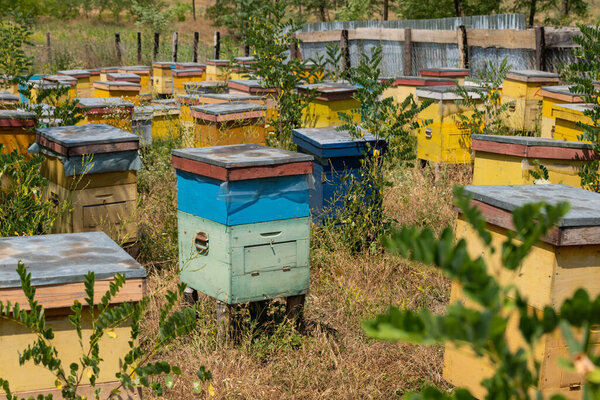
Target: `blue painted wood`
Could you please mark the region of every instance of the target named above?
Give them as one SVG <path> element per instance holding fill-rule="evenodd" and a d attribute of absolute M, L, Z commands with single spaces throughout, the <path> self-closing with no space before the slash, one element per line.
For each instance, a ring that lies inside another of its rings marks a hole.
<path fill-rule="evenodd" d="M 309 204 L 308 183 L 306 175 L 297 175 L 226 182 L 198 175 L 183 171 L 177 170 L 178 209 L 187 213 L 205 218 L 226 225 L 236 225 L 304 217 L 309 216 Z"/>

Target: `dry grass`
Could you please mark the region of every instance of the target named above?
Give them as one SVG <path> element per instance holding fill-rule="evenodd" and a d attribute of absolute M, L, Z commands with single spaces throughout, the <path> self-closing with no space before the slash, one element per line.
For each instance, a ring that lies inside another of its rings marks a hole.
<path fill-rule="evenodd" d="M 384 311 L 392 304 L 412 309 L 428 308 L 441 313 L 449 297 L 449 281 L 432 268 L 408 262 L 386 253 L 351 255 L 341 247 L 333 251 L 315 248 L 311 252 L 311 286 L 306 305 L 304 329 L 297 330 L 293 324 L 284 320 L 284 305 L 277 301 L 272 302 L 260 319 L 251 319 L 248 307 L 237 308 L 236 337 L 226 342 L 217 340 L 214 300 L 202 295 L 198 303 L 199 311 L 197 331 L 164 351 L 158 356 L 182 367 L 183 376 L 166 398 L 178 399 L 191 397 L 195 373 L 201 364 L 212 372 L 216 398 L 231 399 L 313 399 L 400 398 L 405 391 L 419 389 L 425 382 L 448 387 L 441 377 L 443 350 L 439 347 L 418 347 L 373 341 L 365 336 L 360 328 L 361 321 Z M 140 173 L 142 223 L 144 234 L 142 259 L 149 269 L 149 290 L 158 294 L 177 283 L 175 193 L 175 180 L 168 164 L 168 149 L 175 144 L 168 146 L 155 146 L 145 156 L 149 168 Z M 450 206 L 452 183 L 467 183 L 470 179 L 470 170 L 464 167 L 442 168 L 442 180 L 434 187 L 429 171 L 422 172 L 413 168 L 395 171 L 391 176 L 395 184 L 386 193 L 385 206 L 388 214 L 400 222 L 437 228 L 454 223 L 455 215 Z M 145 328 L 148 335 L 156 330 L 158 303 L 150 309 Z"/>

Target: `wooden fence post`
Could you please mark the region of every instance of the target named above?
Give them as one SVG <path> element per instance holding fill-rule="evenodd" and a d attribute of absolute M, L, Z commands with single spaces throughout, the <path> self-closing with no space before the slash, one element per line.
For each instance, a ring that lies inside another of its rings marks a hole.
<path fill-rule="evenodd" d="M 465 25 L 459 25 L 457 28 L 457 41 L 458 45 L 459 55 L 460 64 L 461 68 L 469 68 L 468 44 L 467 37 L 467 31 Z"/>
<path fill-rule="evenodd" d="M 47 32 L 46 35 L 46 46 L 47 58 L 47 62 L 50 62 L 51 58 L 51 36 L 50 32 Z"/>
<path fill-rule="evenodd" d="M 178 42 L 178 32 L 174 32 L 173 34 L 172 47 L 172 62 L 177 62 Z"/>
<path fill-rule="evenodd" d="M 412 76 L 412 34 L 410 28 L 404 28 L 404 35 L 403 58 L 403 68 L 405 76 Z"/>
<path fill-rule="evenodd" d="M 121 43 L 120 35 L 119 33 L 115 33 L 115 45 L 117 56 L 118 62 L 120 66 L 122 62 Z"/>
<path fill-rule="evenodd" d="M 198 50 L 199 36 L 199 32 L 194 32 L 193 47 L 193 62 L 198 62 Z"/>
<path fill-rule="evenodd" d="M 290 44 L 290 60 L 298 59 L 298 43 L 296 42 L 294 42 Z"/>
<path fill-rule="evenodd" d="M 140 64 L 142 63 L 142 36 L 141 32 L 137 32 L 137 63 Z"/>
<path fill-rule="evenodd" d="M 342 31 L 341 29 L 340 47 L 342 58 L 342 69 L 345 71 L 349 70 L 351 66 L 349 47 L 349 34 L 348 30 L 344 29 Z"/>
<path fill-rule="evenodd" d="M 192 0 L 192 8 L 193 20 L 196 21 L 196 11 L 195 0 Z"/>
<path fill-rule="evenodd" d="M 215 31 L 214 36 L 214 44 L 213 55 L 213 59 L 220 59 L 220 33 L 219 31 Z"/>
<path fill-rule="evenodd" d="M 546 70 L 545 49 L 545 30 L 543 26 L 539 26 L 534 28 L 535 32 L 535 69 L 539 70 L 544 71 Z"/>
<path fill-rule="evenodd" d="M 160 34 L 161 33 L 154 33 L 153 55 L 153 61 L 156 61 L 158 57 L 159 50 Z"/>

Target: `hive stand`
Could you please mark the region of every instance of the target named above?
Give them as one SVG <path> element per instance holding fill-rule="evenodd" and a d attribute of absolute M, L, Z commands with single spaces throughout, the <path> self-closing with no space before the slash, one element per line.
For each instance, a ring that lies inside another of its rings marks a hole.
<path fill-rule="evenodd" d="M 583 101 L 579 94 L 572 93 L 569 86 L 549 86 L 545 87 L 542 87 L 540 93 L 542 97 L 542 112 L 541 137 L 550 138 L 554 138 L 555 118 L 553 114 L 553 107 L 558 104 L 576 104 L 584 102 Z"/>
<path fill-rule="evenodd" d="M 578 174 L 581 170 L 582 165 L 596 158 L 591 144 L 554 139 L 517 136 L 489 135 L 472 135 L 471 149 L 475 151 L 473 185 L 502 184 L 500 185 L 533 184 L 535 180 L 529 171 L 539 171 L 539 165 L 543 166 L 548 170 L 550 183 L 565 184 L 577 187 L 581 187 L 581 179 Z"/>
<path fill-rule="evenodd" d="M 253 144 L 172 150 L 172 160 L 177 176 L 180 279 L 190 287 L 217 299 L 217 315 L 222 331 L 227 327 L 230 314 L 229 307 L 234 304 L 268 300 L 286 296 L 287 314 L 291 317 L 301 314 L 304 297 L 309 287 L 309 249 L 310 227 L 307 176 L 312 173 L 312 156 Z"/>
<path fill-rule="evenodd" d="M 586 110 L 591 110 L 594 106 L 591 104 L 583 103 L 581 104 L 558 104 L 553 106 L 552 111 L 552 115 L 555 120 L 555 127 L 553 137 L 560 140 L 590 142 L 579 138 L 584 133 L 582 127 L 578 124 L 593 125 L 592 119 L 588 116 L 584 114 Z"/>
<path fill-rule="evenodd" d="M 77 107 L 81 108 L 84 115 L 84 119 L 76 124 L 79 125 L 98 123 L 105 123 L 130 132 L 132 128 L 132 117 L 134 108 L 134 104 L 119 97 L 107 97 L 105 98 L 77 98 L 78 102 Z"/>
<path fill-rule="evenodd" d="M 492 235 L 492 245 L 498 250 L 514 228 L 511 212 L 516 208 L 528 203 L 544 201 L 550 205 L 565 201 L 571 203 L 571 209 L 560 223 L 534 246 L 519 268 L 513 271 L 503 268 L 499 250 L 492 254 L 479 238 L 479 234 L 459 215 L 456 230 L 457 239 L 466 239 L 468 254 L 474 258 L 482 256 L 486 262 L 488 273 L 496 277 L 501 285 L 514 285 L 526 300 L 529 308 L 540 316 L 545 306 L 550 306 L 558 310 L 561 304 L 579 288 L 584 288 L 592 299 L 600 295 L 600 218 L 600 194 L 565 185 L 491 185 L 487 186 L 465 186 L 465 193 L 472 196 L 472 202 L 481 212 L 487 223 L 486 230 Z M 580 375 L 563 369 L 558 363 L 559 359 L 568 355 L 568 349 L 559 331 L 542 337 L 531 358 L 541 363 L 539 387 L 545 397 L 559 393 L 573 400 L 582 398 L 582 381 Z M 452 345 L 446 345 L 443 376 L 451 384 L 469 389 L 475 397 L 482 398 L 485 392 L 480 383 L 483 378 L 492 375 L 495 370 L 486 358 L 477 356 L 464 346 L 457 348 Z M 505 316 L 508 321 L 506 335 L 510 349 L 514 350 L 524 342 L 518 327 L 518 314 L 508 310 Z M 478 307 L 463 294 L 459 284 L 453 281 L 450 302 L 462 301 L 467 307 Z M 592 335 L 594 352 L 600 350 L 600 336 Z"/>
<path fill-rule="evenodd" d="M 452 79 L 456 80 L 458 85 L 464 85 L 465 79 L 470 73 L 469 69 L 457 68 L 428 68 L 426 69 L 420 70 L 419 74 L 423 77 L 443 78 Z"/>
<path fill-rule="evenodd" d="M 22 155 L 27 154 L 27 150 L 31 144 L 35 141 L 35 135 L 33 130 L 36 122 L 36 114 L 32 112 L 28 112 L 20 110 L 0 110 L 0 144 L 2 144 L 2 154 L 8 154 L 15 150 Z"/>
<path fill-rule="evenodd" d="M 358 90 L 355 86 L 345 83 L 317 83 L 297 86 L 298 94 L 304 94 L 308 96 L 316 95 L 302 111 L 302 127 L 310 128 L 313 127 L 327 127 L 339 125 L 343 123 L 339 118 L 338 113 L 344 112 L 352 116 L 354 121 L 360 122 L 360 102 L 353 97 Z"/>
<path fill-rule="evenodd" d="M 45 308 L 47 327 L 53 328 L 55 337 L 52 341 L 64 366 L 78 361 L 83 352 L 79 346 L 78 335 L 68 318 L 73 314 L 70 308 L 76 299 L 83 304 L 82 321 L 83 342 L 89 341 L 92 329 L 85 299 L 84 277 L 90 270 L 96 274 L 94 304 L 99 304 L 102 296 L 107 291 L 115 273 L 125 274 L 126 282 L 118 294 L 109 301 L 114 305 L 126 302 L 139 302 L 146 292 L 146 270 L 102 232 L 87 233 L 0 238 L 0 302 L 20 303 L 21 309 L 29 309 L 16 269 L 19 261 L 23 262 L 31 276 L 31 285 L 36 288 L 35 300 Z M 0 323 L 0 376 L 9 381 L 13 394 L 21 398 L 35 398 L 39 395 L 53 394 L 55 398 L 62 398 L 55 384 L 55 376 L 46 369 L 31 362 L 19 365 L 19 353 L 37 340 L 37 336 L 21 325 L 2 319 Z M 102 388 L 102 393 L 107 393 L 120 385 L 114 374 L 120 371 L 121 358 L 129 352 L 130 325 L 129 321 L 114 328 L 115 338 L 103 337 L 100 341 L 100 371 L 95 388 Z M 85 375 L 78 393 L 92 398 L 94 389 Z M 120 399 L 141 399 L 141 391 L 122 391 Z"/>

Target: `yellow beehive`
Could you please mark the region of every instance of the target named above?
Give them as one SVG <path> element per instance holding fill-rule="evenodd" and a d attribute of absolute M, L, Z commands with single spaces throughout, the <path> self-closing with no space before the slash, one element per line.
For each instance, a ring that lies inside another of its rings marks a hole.
<path fill-rule="evenodd" d="M 230 79 L 235 80 L 239 80 L 250 79 L 252 72 L 254 64 L 256 64 L 256 59 L 251 56 L 247 57 L 234 57 L 234 63 L 231 74 Z"/>
<path fill-rule="evenodd" d="M 90 75 L 91 75 L 89 70 L 78 69 L 76 70 L 68 70 L 58 71 L 58 75 L 60 75 L 75 78 L 76 80 L 76 97 L 92 97 L 92 87 L 90 81 Z"/>
<path fill-rule="evenodd" d="M 360 102 L 353 97 L 357 90 L 355 86 L 345 83 L 316 83 L 297 86 L 297 89 L 300 94 L 304 94 L 308 96 L 315 94 L 309 104 L 303 109 L 302 116 L 302 127 L 329 127 L 342 124 L 338 113 L 342 112 L 352 115 L 353 119 L 358 122 L 360 121 Z"/>
<path fill-rule="evenodd" d="M 154 104 L 148 106 L 140 107 L 141 111 L 152 113 L 152 135 L 153 139 L 167 139 L 174 138 L 179 136 L 179 127 L 180 107 L 169 105 L 160 105 Z"/>
<path fill-rule="evenodd" d="M 93 94 L 93 82 L 101 80 L 101 68 L 95 68 L 93 69 L 89 69 L 90 75 L 89 79 L 90 83 L 90 95 L 86 97 L 91 97 Z"/>
<path fill-rule="evenodd" d="M 117 73 L 121 67 L 115 66 L 111 67 L 104 67 L 100 68 L 100 72 L 99 79 L 95 79 L 98 80 L 102 81 L 106 81 L 108 80 L 107 75 L 109 73 Z"/>
<path fill-rule="evenodd" d="M 29 81 L 31 85 L 31 102 L 35 104 L 42 103 L 50 104 L 55 106 L 61 104 L 70 99 L 75 99 L 77 90 L 75 78 L 55 75 L 46 77 L 42 79 L 33 81 Z M 68 88 L 67 93 L 57 96 L 56 90 L 60 88 Z M 45 98 L 39 98 L 40 92 L 46 92 Z"/>
<path fill-rule="evenodd" d="M 32 112 L 28 112 L 20 110 L 0 110 L 0 143 L 2 146 L 2 153 L 7 154 L 15 150 L 20 154 L 27 154 L 27 150 L 31 144 L 35 141 L 34 127 L 36 123 L 36 114 Z"/>
<path fill-rule="evenodd" d="M 139 136 L 105 124 L 87 124 L 89 125 L 66 126 L 36 129 L 36 142 L 46 159 L 41 171 L 50 182 L 46 192 L 50 199 L 56 199 L 60 203 L 71 199 L 69 211 L 60 216 L 51 229 L 55 233 L 69 233 L 98 231 L 102 230 L 120 243 L 131 243 L 137 241 L 137 226 L 133 217 L 136 209 L 137 193 L 136 172 L 142 165 L 138 154 L 139 144 Z"/>
<path fill-rule="evenodd" d="M 558 85 L 559 81 L 558 74 L 548 72 L 532 70 L 518 70 L 514 71 L 510 71 L 503 82 L 502 93 L 502 104 L 510 103 L 507 114 L 506 120 L 507 126 L 513 130 L 531 132 L 536 131 L 541 122 L 542 86 L 549 86 Z"/>
<path fill-rule="evenodd" d="M 259 96 L 262 98 L 261 102 L 254 100 L 248 101 L 257 104 L 261 104 L 267 107 L 266 121 L 267 122 L 276 118 L 278 114 L 277 111 L 277 103 L 276 99 L 278 91 L 277 88 L 265 87 L 260 80 L 252 79 L 245 79 L 239 80 L 229 79 L 228 84 L 229 90 L 232 95 L 238 94 L 254 96 Z M 242 102 L 247 100 L 238 100 Z"/>
<path fill-rule="evenodd" d="M 197 82 L 201 82 L 205 80 L 205 68 L 187 68 L 185 69 L 176 69 L 172 71 L 173 78 L 173 86 L 175 94 L 182 94 L 186 93 L 186 89 L 183 84 L 192 82 L 193 83 Z"/>
<path fill-rule="evenodd" d="M 191 114 L 195 121 L 195 147 L 215 146 L 246 143 L 265 144 L 266 138 L 265 121 L 266 111 L 266 107 L 259 105 L 248 103 L 230 103 L 226 104 L 215 104 L 196 106 L 191 106 Z"/>
<path fill-rule="evenodd" d="M 79 98 L 77 106 L 81 109 L 85 119 L 77 123 L 78 125 L 100 123 L 104 123 L 124 130 L 131 131 L 132 127 L 132 117 L 134 108 L 134 104 L 119 97 L 114 97 L 110 98 Z"/>
<path fill-rule="evenodd" d="M 193 106 L 202 104 L 200 99 L 202 95 L 192 94 L 177 95 L 175 99 L 180 109 L 179 120 L 180 127 L 182 138 L 182 142 L 185 143 L 186 147 L 193 147 L 194 139 L 194 129 L 195 121 L 191 114 L 191 107 Z"/>
<path fill-rule="evenodd" d="M 199 104 L 218 104 L 227 103 L 242 102 L 262 105 L 267 106 L 267 99 L 264 97 L 256 95 L 245 94 L 239 93 L 208 93 L 204 94 L 199 94 L 198 96 Z"/>
<path fill-rule="evenodd" d="M 421 87 L 436 86 L 456 86 L 457 81 L 447 78 L 428 77 L 406 76 L 394 78 L 383 78 L 384 80 L 388 80 L 391 82 L 391 86 L 386 89 L 382 94 L 383 98 L 392 97 L 397 104 L 401 104 L 410 95 L 412 95 L 416 102 L 417 99 L 416 94 L 416 89 Z"/>
<path fill-rule="evenodd" d="M 593 108 L 593 104 L 582 103 L 580 104 L 558 104 L 553 106 L 552 111 L 552 115 L 555 119 L 554 138 L 562 140 L 590 142 L 579 138 L 584 133 L 583 128 L 578 124 L 593 125 L 592 119 L 583 113 Z"/>
<path fill-rule="evenodd" d="M 206 80 L 209 81 L 215 80 L 219 81 L 225 81 L 229 80 L 229 71 L 231 67 L 231 62 L 228 60 L 211 60 L 206 60 Z"/>
<path fill-rule="evenodd" d="M 64 367 L 74 362 L 78 364 L 86 351 L 79 344 L 80 340 L 77 332 L 69 320 L 73 313 L 70 308 L 76 299 L 84 305 L 82 313 L 82 341 L 86 344 L 93 332 L 89 310 L 85 300 L 84 276 L 91 270 L 96 275 L 94 305 L 100 304 L 102 296 L 107 292 L 115 274 L 124 274 L 126 281 L 119 293 L 110 299 L 110 304 L 115 305 L 126 302 L 139 302 L 145 295 L 145 269 L 108 237 L 103 232 L 93 233 L 0 238 L 0 249 L 10 249 L 10 251 L 0 251 L 1 282 L 0 299 L 2 303 L 18 304 L 22 310 L 29 310 L 29 304 L 23 293 L 16 269 L 19 261 L 23 262 L 31 276 L 31 285 L 36 289 L 36 301 L 45 309 L 46 327 L 53 329 L 54 337 L 51 342 L 56 349 Z M 10 382 L 11 393 L 18 398 L 35 398 L 52 395 L 56 398 L 62 398 L 60 389 L 56 389 L 56 377 L 45 368 L 30 362 L 20 365 L 19 354 L 38 340 L 39 335 L 20 324 L 2 318 L 0 325 L 0 376 Z M 108 393 L 121 386 L 115 374 L 120 371 L 123 356 L 129 352 L 131 321 L 126 321 L 114 327 L 115 336 L 101 338 L 99 342 L 101 361 L 99 365 L 100 372 L 93 388 L 89 383 L 88 375 L 84 373 L 82 381 L 78 388 L 78 395 L 94 398 L 94 389 L 102 389 L 102 393 Z M 125 391 L 118 396 L 122 399 L 140 399 L 140 392 Z"/>
<path fill-rule="evenodd" d="M 97 81 L 93 83 L 94 91 L 94 97 L 99 98 L 120 97 L 127 101 L 129 101 L 136 105 L 140 104 L 140 93 L 141 85 L 137 83 L 122 81 Z"/>
<path fill-rule="evenodd" d="M 475 155 L 474 162 L 473 185 L 486 185 L 495 184 L 504 185 L 533 184 L 535 180 L 530 171 L 540 172 L 539 165 L 543 165 L 548 170 L 550 182 L 556 184 L 566 184 L 577 187 L 581 187 L 581 180 L 578 174 L 583 164 L 595 158 L 592 146 L 586 143 L 560 140 L 548 138 L 513 136 L 487 135 L 472 135 L 471 147 Z"/>
<path fill-rule="evenodd" d="M 467 240 L 467 249 L 471 257 L 483 256 L 488 268 L 488 273 L 495 276 L 502 285 L 514 285 L 527 301 L 529 307 L 540 315 L 545 306 L 551 306 L 556 309 L 579 288 L 585 289 L 592 299 L 600 294 L 599 258 L 600 250 L 600 236 L 598 215 L 600 211 L 600 195 L 566 185 L 517 185 L 513 186 L 466 186 L 466 192 L 473 196 L 473 204 L 479 208 L 487 222 L 487 230 L 492 234 L 492 245 L 499 249 L 512 229 L 511 211 L 527 202 L 542 201 L 552 204 L 565 200 L 571 204 L 571 210 L 559 224 L 558 228 L 535 245 L 518 270 L 512 271 L 502 268 L 501 251 L 496 251 L 493 255 L 483 244 L 478 235 L 460 215 L 456 231 L 457 238 Z M 568 356 L 568 350 L 558 330 L 553 334 L 544 336 L 537 345 L 532 358 L 541 363 L 539 387 L 545 398 L 558 392 L 573 400 L 582 398 L 582 377 L 578 373 L 566 371 L 559 364 L 559 359 Z M 483 398 L 485 391 L 480 384 L 481 380 L 492 375 L 495 371 L 486 358 L 477 356 L 465 346 L 459 348 L 447 345 L 444 356 L 444 379 L 458 387 L 467 387 L 476 398 Z M 506 334 L 511 349 L 522 346 L 524 341 L 518 328 L 518 318 L 514 314 L 505 316 L 509 319 Z M 476 307 L 462 292 L 458 283 L 452 283 L 450 302 L 461 301 L 469 307 Z M 592 344 L 597 352 L 600 347 L 599 336 L 594 334 Z"/>
<path fill-rule="evenodd" d="M 569 86 L 551 86 L 547 87 L 542 87 L 540 92 L 542 97 L 542 112 L 541 135 L 542 137 L 551 138 L 553 137 L 555 123 L 555 119 L 553 113 L 553 106 L 557 104 L 577 104 L 583 102 L 582 98 L 578 95 L 570 91 Z"/>
<path fill-rule="evenodd" d="M 419 71 L 420 76 L 424 77 L 443 78 L 456 80 L 458 85 L 464 85 L 465 81 L 465 77 L 469 75 L 470 72 L 469 69 L 457 68 L 428 68 Z"/>
<path fill-rule="evenodd" d="M 458 118 L 459 114 L 470 116 L 474 110 L 465 105 L 455 103 L 463 98 L 455 92 L 455 87 L 451 86 L 437 86 L 439 87 L 418 88 L 416 92 L 420 102 L 428 99 L 435 100 L 432 104 L 418 114 L 418 120 L 420 124 L 429 120 L 433 121 L 428 125 L 419 127 L 417 137 L 417 158 L 423 160 L 435 163 L 471 163 L 470 134 L 470 129 L 462 124 Z M 479 94 L 475 92 L 469 94 L 474 98 L 478 98 Z"/>
<path fill-rule="evenodd" d="M 118 73 L 133 73 L 139 76 L 140 80 L 141 90 L 142 93 L 152 93 L 151 74 L 152 68 L 149 66 L 138 65 L 140 66 L 127 66 L 119 68 Z"/>
<path fill-rule="evenodd" d="M 153 87 L 154 92 L 160 95 L 168 95 L 173 94 L 173 87 L 172 68 L 174 64 L 170 62 L 154 62 L 152 65 Z"/>
<path fill-rule="evenodd" d="M 0 109 L 12 109 L 12 110 L 16 109 L 19 103 L 20 103 L 20 99 L 17 95 L 10 93 L 6 91 L 0 91 Z"/>

